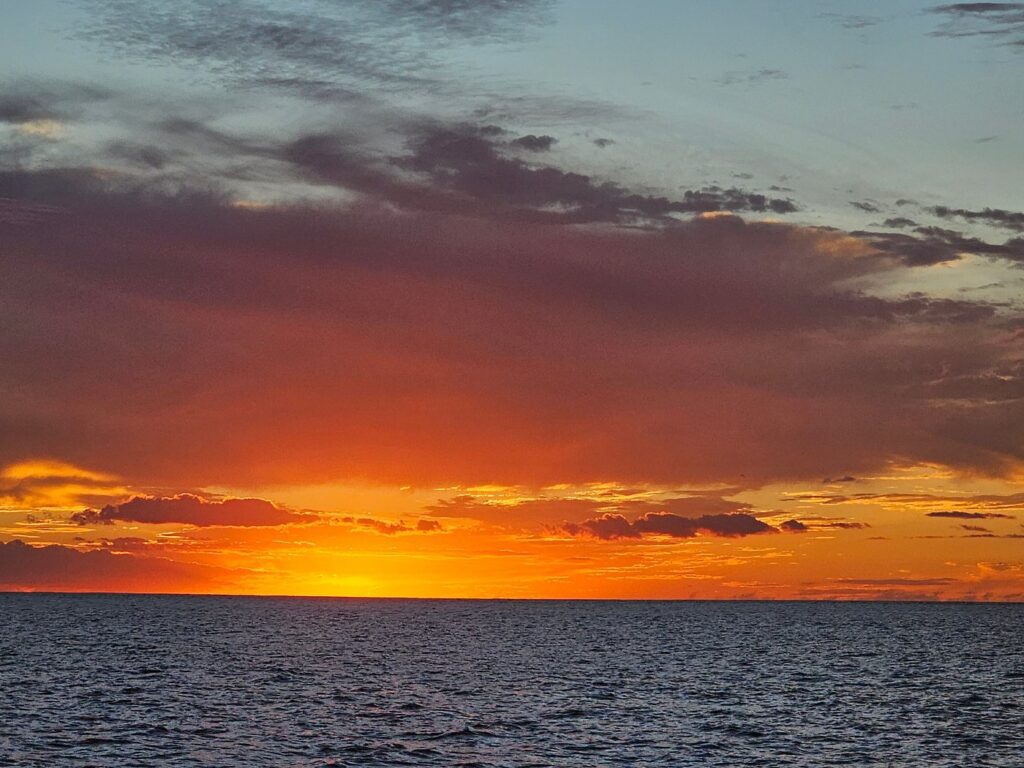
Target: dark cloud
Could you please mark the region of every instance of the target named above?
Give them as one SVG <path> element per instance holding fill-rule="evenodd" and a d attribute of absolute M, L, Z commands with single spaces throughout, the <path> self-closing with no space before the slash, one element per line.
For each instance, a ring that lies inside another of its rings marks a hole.
<path fill-rule="evenodd" d="M 893 218 L 888 218 L 883 222 L 882 226 L 890 228 L 906 228 L 918 226 L 917 222 L 906 217 L 891 217 Z"/>
<path fill-rule="evenodd" d="M 950 510 L 946 511 L 937 511 L 925 513 L 927 517 L 940 518 L 965 519 L 1014 519 L 1014 516 L 1006 514 L 989 512 L 973 512 L 957 510 Z"/>
<path fill-rule="evenodd" d="M 273 526 L 314 521 L 318 516 L 283 509 L 265 500 L 249 498 L 232 498 L 220 500 L 210 500 L 190 494 L 182 494 L 172 497 L 149 497 L 137 496 L 124 503 L 104 506 L 101 510 L 88 509 L 72 515 L 70 521 L 81 525 L 112 524 L 120 522 L 130 522 L 152 524 L 178 523 L 199 526 Z"/>
<path fill-rule="evenodd" d="M 630 521 L 620 514 L 609 513 L 593 519 L 585 520 L 580 523 L 565 523 L 561 529 L 565 532 L 574 536 L 588 535 L 601 539 L 640 538 L 641 532 L 635 529 Z M 691 527 L 689 535 L 697 535 Z"/>
<path fill-rule="evenodd" d="M 510 142 L 511 145 L 523 149 L 534 152 L 542 152 L 550 150 L 557 141 L 553 136 L 528 134 L 520 137 Z"/>
<path fill-rule="evenodd" d="M 62 545 L 33 546 L 18 540 L 0 543 L 0 590 L 56 590 L 138 592 L 202 592 L 230 590 L 242 572 L 220 568 L 129 554 L 117 554 L 104 550 L 83 551 Z"/>
<path fill-rule="evenodd" d="M 834 484 L 856 482 L 857 478 L 851 475 L 845 475 L 837 477 L 827 477 L 822 480 L 822 484 Z"/>
<path fill-rule="evenodd" d="M 34 401 L 4 398 L 2 456 L 66 455 L 83 465 L 123 467 L 161 475 L 162 485 L 221 483 L 241 470 L 266 483 L 266 472 L 302 476 L 402 468 L 411 480 L 563 482 L 552 467 L 574 479 L 721 480 L 743 465 L 751 481 L 773 475 L 821 477 L 836 464 L 867 471 L 893 446 L 907 455 L 999 466 L 999 455 L 1015 456 L 1015 443 L 991 445 L 1006 428 L 969 441 L 927 437 L 946 426 L 940 398 L 906 399 L 920 384 L 982 373 L 1010 349 L 995 343 L 987 305 L 916 297 L 882 300 L 845 290 L 843 280 L 893 269 L 884 259 L 833 257 L 858 245 L 842 235 L 722 216 L 643 232 L 589 231 L 497 217 L 483 205 L 477 222 L 453 210 L 398 214 L 368 202 L 347 210 L 300 206 L 242 211 L 215 194 L 163 194 L 81 170 L 0 173 L 0 196 L 62 208 L 43 225 L 7 229 L 7 277 L 0 289 L 6 314 L 0 386 L 11 393 L 32 385 Z M 472 428 L 484 416 L 506 438 L 496 443 Z M 384 203 L 401 198 L 407 188 L 397 183 L 378 192 Z M 845 344 L 835 347 L 821 331 L 843 334 Z M 428 447 L 439 440 L 460 448 L 442 453 Z M 174 465 L 189 466 L 189 475 L 164 475 Z M 778 450 L 780 433 L 795 450 Z M 373 175 L 363 189 L 382 183 Z"/>
<path fill-rule="evenodd" d="M 578 523 L 564 523 L 562 531 L 574 536 L 591 536 L 602 539 L 638 538 L 644 535 L 663 535 L 675 538 L 691 538 L 700 534 L 728 538 L 765 533 L 778 533 L 777 529 L 750 515 L 742 513 L 703 515 L 699 517 L 685 517 L 667 512 L 651 512 L 637 518 L 631 522 L 622 514 L 610 513 Z"/>
<path fill-rule="evenodd" d="M 442 526 L 437 520 L 421 519 L 416 522 L 415 526 L 411 526 L 401 521 L 394 522 L 365 517 L 355 517 L 348 516 L 340 518 L 340 522 L 361 527 L 385 535 L 392 535 L 411 532 L 428 533 L 442 530 Z"/>
<path fill-rule="evenodd" d="M 991 533 L 990 529 L 988 529 L 982 526 L 963 524 L 959 526 L 962 530 L 973 532 L 987 533 Z"/>
<path fill-rule="evenodd" d="M 928 10 L 932 13 L 947 17 L 944 24 L 930 34 L 936 37 L 958 38 L 978 36 L 1014 47 L 1018 50 L 1024 50 L 1024 3 L 1008 2 L 975 2 L 948 4 L 933 6 Z"/>
<path fill-rule="evenodd" d="M 754 511 L 752 505 L 723 498 L 716 495 L 704 495 L 653 500 L 647 499 L 610 499 L 598 497 L 566 498 L 540 498 L 511 501 L 506 500 L 488 501 L 469 495 L 461 495 L 426 507 L 433 515 L 444 517 L 463 517 L 513 528 L 548 526 L 567 520 L 569 525 L 583 525 L 588 517 L 604 520 L 596 529 L 616 525 L 619 518 L 638 518 L 636 533 L 644 533 L 642 520 L 683 519 L 713 521 L 739 513 L 751 517 Z"/>
<path fill-rule="evenodd" d="M 963 253 L 993 257 L 1015 262 L 1024 262 L 1024 237 L 1012 238 L 1000 244 L 965 235 L 961 232 L 933 226 L 915 228 L 914 234 L 856 231 L 850 234 L 863 238 L 881 251 L 899 257 L 911 266 L 924 266 L 958 260 Z"/>
<path fill-rule="evenodd" d="M 679 198 L 635 193 L 611 182 L 548 165 L 532 165 L 519 158 L 503 154 L 500 141 L 476 125 L 457 126 L 431 126 L 419 129 L 408 140 L 409 153 L 392 159 L 390 169 L 353 150 L 349 139 L 331 135 L 307 136 L 292 143 L 283 153 L 285 158 L 310 177 L 348 189 L 381 197 L 403 207 L 470 214 L 484 211 L 488 216 L 517 214 L 541 221 L 560 221 L 568 223 L 667 220 L 670 216 L 721 211 L 789 213 L 797 209 L 790 199 L 768 197 L 734 188 L 709 187 L 687 191 Z M 416 174 L 412 183 L 395 176 L 394 168 Z"/>
<path fill-rule="evenodd" d="M 591 142 L 596 146 L 600 148 L 605 148 L 612 145 L 616 143 L 614 140 L 606 138 L 596 138 Z"/>
<path fill-rule="evenodd" d="M 7 82 L 0 81 L 0 123 L 12 123 L 17 124 L 40 120 L 60 120 L 78 115 L 86 105 L 107 100 L 112 96 L 112 91 L 97 86 L 55 81 Z"/>
<path fill-rule="evenodd" d="M 864 201 L 851 201 L 850 205 L 864 212 L 876 213 L 880 211 L 878 205 L 872 202 Z"/>
<path fill-rule="evenodd" d="M 792 519 L 783 522 L 779 527 L 784 531 L 794 533 L 800 533 L 808 531 L 809 527 L 804 523 L 798 520 Z"/>
<path fill-rule="evenodd" d="M 382 481 L 539 484 L 616 478 L 636 482 L 749 484 L 782 477 L 820 478 L 839 465 L 857 473 L 874 470 L 893 455 L 1000 474 L 1022 454 L 1014 400 L 991 401 L 995 376 L 1007 394 L 1020 384 L 1005 333 L 1012 311 L 979 301 L 873 296 L 850 287 L 855 282 L 908 281 L 903 259 L 846 233 L 700 213 L 789 211 L 793 202 L 732 189 L 704 188 L 670 196 L 636 190 L 547 163 L 530 163 L 506 145 L 511 132 L 493 123 L 453 124 L 372 112 L 378 137 L 351 123 L 351 132 L 271 136 L 226 132 L 228 120 L 152 119 L 127 139 L 73 165 L 0 168 L 0 195 L 16 213 L 3 226 L 6 277 L 0 285 L 0 393 L 0 461 L 50 454 L 151 478 L 162 488 L 359 476 Z M 247 198 L 254 184 L 285 191 L 290 204 L 263 206 Z M 160 147 L 161 154 L 140 155 L 129 147 Z"/>
<path fill-rule="evenodd" d="M 950 208 L 946 206 L 935 206 L 928 209 L 932 213 L 943 219 L 958 218 L 973 222 L 980 222 L 1024 233 L 1024 212 L 1017 212 L 1000 209 L 986 208 L 979 210 L 971 210 L 960 208 Z"/>

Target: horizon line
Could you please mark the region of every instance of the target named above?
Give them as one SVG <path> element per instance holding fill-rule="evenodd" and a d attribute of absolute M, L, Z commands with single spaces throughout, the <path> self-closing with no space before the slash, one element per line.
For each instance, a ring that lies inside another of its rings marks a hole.
<path fill-rule="evenodd" d="M 145 592 L 84 590 L 78 591 L 30 589 L 18 590 L 0 589 L 0 596 L 19 595 L 33 595 L 83 597 L 178 597 L 207 598 L 364 601 L 479 602 L 504 602 L 561 603 L 570 602 L 591 603 L 604 602 L 627 603 L 755 603 L 868 604 L 971 605 L 1007 605 L 1024 606 L 1024 600 L 915 599 L 811 598 L 618 598 L 583 597 L 554 598 L 550 597 L 456 597 L 400 596 L 316 595 L 293 594 L 235 593 Z"/>

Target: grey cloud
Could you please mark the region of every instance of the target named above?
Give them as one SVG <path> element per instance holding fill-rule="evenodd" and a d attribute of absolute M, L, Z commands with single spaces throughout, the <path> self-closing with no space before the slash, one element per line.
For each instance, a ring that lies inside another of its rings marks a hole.
<path fill-rule="evenodd" d="M 550 150 L 557 141 L 554 137 L 546 135 L 539 135 L 529 134 L 520 137 L 510 142 L 511 145 L 523 149 L 534 152 L 542 152 Z"/>
<path fill-rule="evenodd" d="M 932 7 L 928 10 L 934 14 L 945 16 L 946 20 L 940 27 L 932 32 L 931 36 L 948 38 L 981 37 L 1014 47 L 1019 50 L 1024 50 L 1024 3 L 1012 2 L 973 2 L 938 5 Z"/>
<path fill-rule="evenodd" d="M 438 86 L 439 50 L 451 45 L 506 42 L 519 39 L 550 19 L 551 0 L 414 0 L 350 0 L 343 2 L 316 0 L 288 10 L 273 9 L 252 0 L 182 0 L 171 5 L 153 0 L 82 0 L 90 12 L 89 21 L 78 36 L 129 56 L 148 60 L 201 62 L 220 75 L 252 83 L 288 83 L 294 88 L 343 85 L 352 82 L 373 83 L 379 87 Z"/>
<path fill-rule="evenodd" d="M 942 219 L 959 218 L 973 222 L 980 222 L 1024 233 L 1024 212 L 1018 212 L 1001 209 L 986 208 L 979 210 L 970 210 L 962 208 L 952 208 L 945 206 L 934 206 L 928 210 Z"/>
<path fill-rule="evenodd" d="M 892 217 L 887 219 L 883 222 L 882 226 L 889 228 L 904 228 L 915 227 L 917 226 L 917 222 L 906 217 Z"/>
<path fill-rule="evenodd" d="M 862 211 L 872 213 L 876 213 L 880 211 L 880 209 L 877 204 L 867 201 L 851 201 L 850 205 Z"/>
<path fill-rule="evenodd" d="M 957 260 L 963 252 L 1018 262 L 1024 261 L 1024 237 L 1012 238 L 1000 244 L 965 235 L 961 232 L 932 226 L 915 228 L 914 234 L 864 231 L 855 231 L 850 234 L 866 240 L 879 250 L 900 258 L 909 266 L 924 266 Z"/>

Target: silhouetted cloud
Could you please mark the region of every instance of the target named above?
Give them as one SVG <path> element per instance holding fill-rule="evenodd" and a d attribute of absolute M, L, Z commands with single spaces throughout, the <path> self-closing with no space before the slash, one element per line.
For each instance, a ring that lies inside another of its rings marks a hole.
<path fill-rule="evenodd" d="M 809 527 L 804 523 L 795 519 L 791 519 L 780 524 L 780 529 L 787 532 L 800 533 L 808 531 Z"/>
<path fill-rule="evenodd" d="M 777 529 L 750 515 L 741 513 L 705 515 L 698 517 L 685 517 L 667 512 L 650 512 L 631 521 L 621 514 L 611 513 L 577 523 L 564 523 L 561 530 L 573 536 L 587 535 L 602 539 L 638 538 L 646 534 L 669 536 L 675 538 L 691 538 L 700 534 L 728 538 L 765 533 L 778 533 Z"/>
<path fill-rule="evenodd" d="M 230 589 L 243 573 L 223 568 L 128 554 L 117 554 L 104 550 L 83 551 L 63 545 L 34 546 L 17 539 L 0 544 L 0 590 L 20 590 L 24 589 L 47 590 L 139 592 L 206 592 Z"/>
<path fill-rule="evenodd" d="M 424 533 L 442 531 L 442 526 L 437 520 L 419 519 L 413 527 L 402 521 L 385 521 L 373 518 L 347 516 L 340 518 L 340 522 L 361 527 L 385 535 L 392 535 L 411 532 Z"/>
<path fill-rule="evenodd" d="M 138 496 L 120 504 L 104 506 L 101 510 L 88 509 L 72 515 L 70 520 L 81 525 L 110 524 L 125 522 L 156 524 L 178 523 L 199 526 L 273 526 L 295 523 L 310 522 L 319 518 L 315 515 L 291 511 L 278 507 L 266 500 L 251 498 L 231 498 L 220 500 L 212 500 L 190 494 L 182 494 L 172 497 L 152 497 Z"/>

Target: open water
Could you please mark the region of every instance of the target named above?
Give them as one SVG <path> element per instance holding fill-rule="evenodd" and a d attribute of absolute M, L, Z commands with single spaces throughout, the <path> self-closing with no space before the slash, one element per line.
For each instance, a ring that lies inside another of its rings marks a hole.
<path fill-rule="evenodd" d="M 941 604 L 435 601 L 0 594 L 0 766 L 706 766 L 908 766 L 1024 766 L 1024 606 Z"/>

